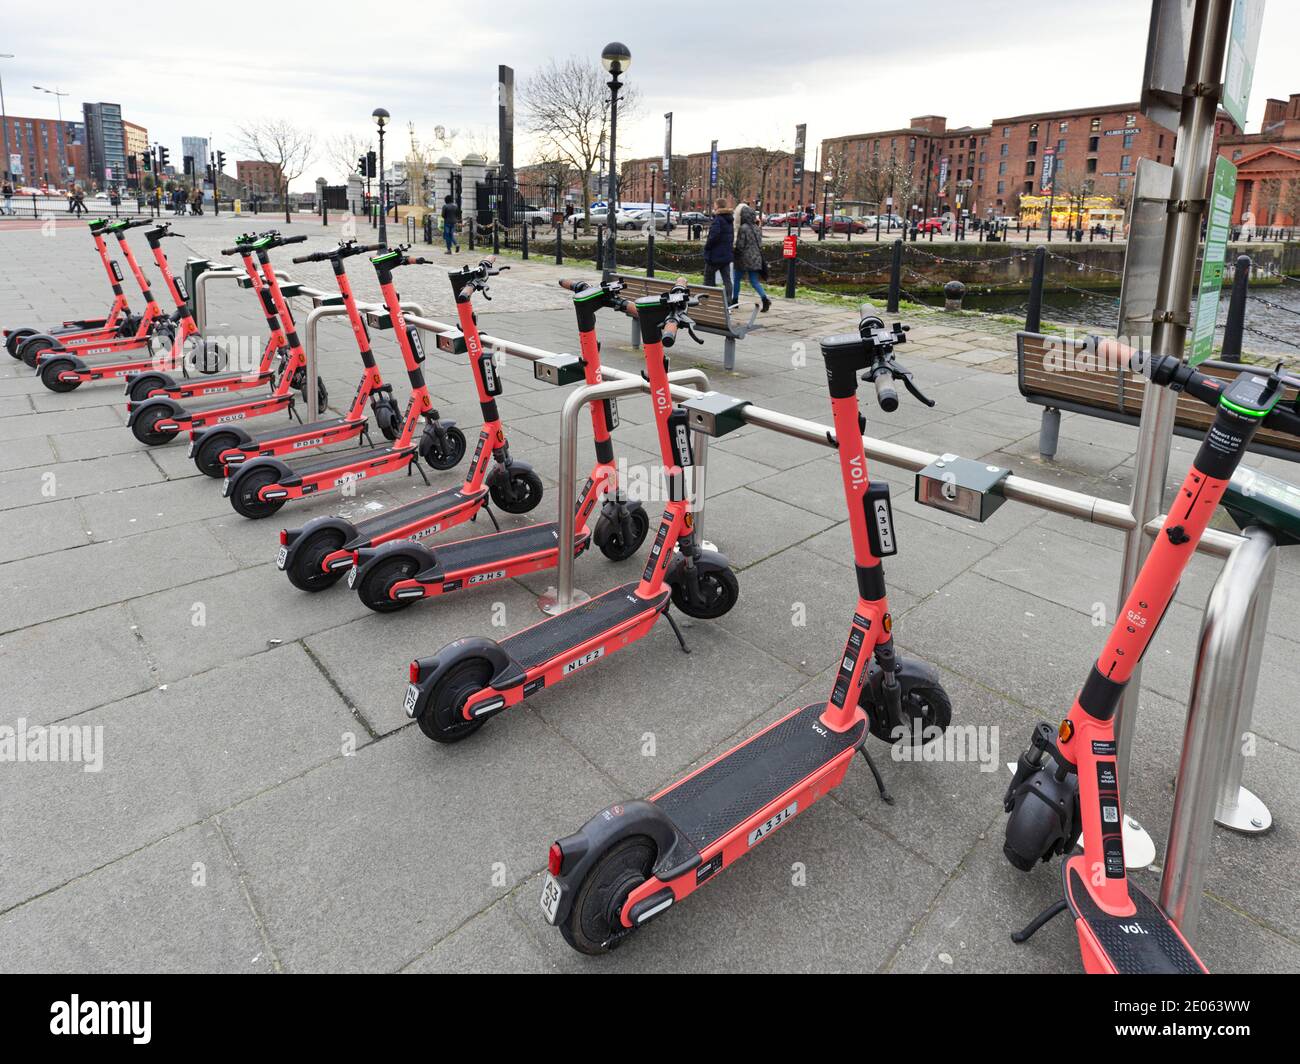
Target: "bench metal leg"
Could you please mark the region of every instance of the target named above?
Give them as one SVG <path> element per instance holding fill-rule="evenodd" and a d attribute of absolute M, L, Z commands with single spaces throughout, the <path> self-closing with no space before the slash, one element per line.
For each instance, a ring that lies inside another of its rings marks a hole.
<path fill-rule="evenodd" d="M 724 369 L 728 371 L 734 370 L 735 362 L 735 339 L 728 335 L 724 340 Z"/>
<path fill-rule="evenodd" d="M 634 349 L 639 349 L 641 346 L 641 333 L 639 323 L 636 319 L 632 319 L 631 324 L 631 344 Z"/>
<path fill-rule="evenodd" d="M 1040 456 L 1046 459 L 1053 459 L 1058 449 L 1061 410 L 1054 408 L 1048 407 L 1043 410 L 1041 417 L 1039 447 Z"/>

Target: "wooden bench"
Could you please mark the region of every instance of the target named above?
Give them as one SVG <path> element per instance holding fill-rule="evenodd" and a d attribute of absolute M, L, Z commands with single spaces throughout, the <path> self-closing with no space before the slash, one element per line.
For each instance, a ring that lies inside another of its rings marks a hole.
<path fill-rule="evenodd" d="M 692 284 L 688 286 L 692 295 L 708 296 L 690 311 L 698 332 L 724 336 L 724 369 L 735 370 L 735 341 L 743 338 L 751 331 L 762 326 L 755 324 L 760 304 L 754 303 L 748 321 L 743 323 L 737 320 L 722 288 Z M 633 299 L 665 293 L 675 285 L 675 278 L 649 278 L 635 275 L 609 274 L 623 283 L 627 297 Z M 639 347 L 641 340 L 639 325 L 634 318 L 631 325 L 631 340 L 634 347 Z"/>
<path fill-rule="evenodd" d="M 1030 402 L 1044 407 L 1040 427 L 1039 452 L 1044 458 L 1054 458 L 1057 448 L 1061 410 L 1137 426 L 1146 389 L 1146 379 L 1128 369 L 1100 364 L 1086 341 L 1021 332 L 1017 334 L 1018 386 L 1021 394 Z M 1213 419 L 1215 410 L 1198 400 L 1182 394 L 1177 400 L 1174 433 L 1187 438 L 1203 438 Z M 1300 461 L 1300 442 L 1290 435 L 1267 429 L 1258 430 L 1248 449 L 1254 452 L 1291 461 Z M 1239 371 L 1231 364 L 1209 361 L 1197 367 L 1205 374 L 1232 380 Z M 1295 402 L 1296 388 L 1285 388 L 1283 402 Z"/>

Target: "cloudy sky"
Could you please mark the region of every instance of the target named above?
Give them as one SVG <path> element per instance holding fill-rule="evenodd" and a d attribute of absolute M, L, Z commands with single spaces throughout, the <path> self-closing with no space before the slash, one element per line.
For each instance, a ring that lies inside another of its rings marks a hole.
<path fill-rule="evenodd" d="M 629 76 L 642 94 L 641 118 L 620 127 L 619 157 L 660 152 L 664 111 L 673 110 L 677 151 L 707 150 L 709 140 L 791 146 L 794 124 L 807 122 L 810 154 L 823 136 L 901 126 L 913 115 L 944 113 L 952 125 L 987 123 L 994 116 L 1137 99 L 1150 9 L 1143 0 L 911 0 L 910 4 L 827 0 L 805 7 L 765 0 L 739 5 L 632 5 L 621 20 L 577 16 L 572 6 L 502 0 L 476 5 L 391 0 L 375 5 L 321 1 L 263 5 L 64 2 L 55 5 L 11 4 L 0 24 L 0 72 L 8 115 L 55 116 L 55 99 L 32 90 L 33 84 L 66 90 L 65 118 L 79 112 L 81 100 L 120 101 L 126 118 L 144 125 L 178 157 L 182 135 L 210 136 L 234 160 L 239 125 L 254 116 L 285 117 L 316 132 L 317 156 L 299 185 L 307 188 L 315 177 L 341 178 L 326 145 L 342 135 L 370 137 L 370 111 L 382 105 L 392 113 L 398 147 L 406 148 L 408 122 L 427 143 L 436 126 L 462 131 L 456 148 L 495 147 L 496 64 L 513 65 L 518 83 L 551 58 L 590 57 L 593 64 L 612 35 L 623 41 L 634 56 Z M 1257 130 L 1265 99 L 1300 91 L 1300 1 L 1268 0 L 1248 127 Z M 530 160 L 528 145 L 519 145 L 517 162 Z"/>

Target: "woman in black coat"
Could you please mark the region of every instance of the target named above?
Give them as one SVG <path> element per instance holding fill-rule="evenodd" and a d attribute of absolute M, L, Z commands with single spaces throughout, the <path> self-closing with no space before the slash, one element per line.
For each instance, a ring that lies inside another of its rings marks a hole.
<path fill-rule="evenodd" d="M 724 199 L 715 202 L 715 209 L 704 248 L 705 269 L 703 279 L 705 286 L 714 286 L 718 272 L 728 305 L 733 302 L 730 272 L 733 259 L 733 217 Z"/>

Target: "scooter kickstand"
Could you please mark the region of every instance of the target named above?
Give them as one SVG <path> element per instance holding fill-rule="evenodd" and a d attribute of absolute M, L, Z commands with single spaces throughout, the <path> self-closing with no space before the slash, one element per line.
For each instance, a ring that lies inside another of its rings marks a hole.
<path fill-rule="evenodd" d="M 500 532 L 500 525 L 490 508 L 485 502 L 480 511 L 486 513 L 489 518 L 492 522 L 496 531 Z M 471 519 L 471 521 L 476 521 L 477 517 L 477 512 Z"/>
<path fill-rule="evenodd" d="M 663 614 L 675 635 L 683 652 L 690 655 L 691 651 L 685 640 L 682 632 L 674 619 L 665 607 Z"/>
<path fill-rule="evenodd" d="M 895 800 L 888 790 L 878 769 L 871 757 L 864 747 L 859 747 L 859 752 L 866 762 L 873 776 L 881 798 L 885 803 L 891 805 L 895 804 Z"/>
<path fill-rule="evenodd" d="M 430 485 L 429 478 L 418 461 L 413 459 L 409 468 L 408 466 L 408 478 L 410 474 L 410 467 L 413 467 L 419 471 L 426 486 Z"/>
<path fill-rule="evenodd" d="M 1022 930 L 1011 934 L 1011 940 L 1015 943 L 1020 944 L 1025 942 L 1047 923 L 1067 908 L 1067 901 L 1062 898 L 1037 916 Z"/>

